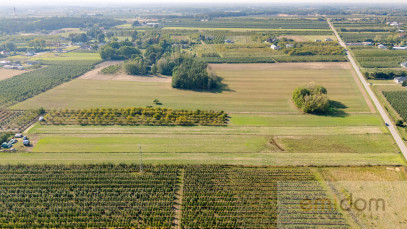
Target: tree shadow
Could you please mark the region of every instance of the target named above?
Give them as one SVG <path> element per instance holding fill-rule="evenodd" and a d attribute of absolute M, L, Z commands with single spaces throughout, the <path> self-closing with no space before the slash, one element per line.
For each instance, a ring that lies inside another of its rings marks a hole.
<path fill-rule="evenodd" d="M 330 108 L 328 112 L 324 113 L 313 113 L 316 115 L 321 116 L 338 117 L 345 117 L 349 116 L 349 114 L 342 110 L 348 108 L 346 105 L 341 102 L 338 101 L 330 100 Z"/>
<path fill-rule="evenodd" d="M 235 90 L 231 89 L 230 89 L 228 85 L 222 82 L 223 80 L 223 78 L 218 76 L 217 79 L 217 83 L 216 81 L 217 86 L 215 88 L 209 89 L 189 89 L 177 88 L 175 89 L 181 90 L 192 91 L 196 92 L 211 93 L 221 93 L 226 91 L 227 92 L 236 92 Z"/>

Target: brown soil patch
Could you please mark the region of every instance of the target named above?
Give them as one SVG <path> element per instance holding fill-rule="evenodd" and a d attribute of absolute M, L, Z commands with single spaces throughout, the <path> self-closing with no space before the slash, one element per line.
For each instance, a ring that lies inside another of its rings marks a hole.
<path fill-rule="evenodd" d="M 26 72 L 28 72 L 28 70 L 24 70 L 8 69 L 0 69 L 0 81 L 3 80 L 10 78 L 14 76 L 22 74 Z"/>
<path fill-rule="evenodd" d="M 260 71 L 275 70 L 316 70 L 339 69 L 344 69 L 348 70 L 352 69 L 351 63 L 345 62 L 315 62 L 313 63 L 284 63 L 262 64 L 209 64 L 216 70 L 255 70 Z"/>
<path fill-rule="evenodd" d="M 106 67 L 113 65 L 121 64 L 123 62 L 121 61 L 106 61 L 99 64 L 92 70 L 79 77 L 79 79 L 94 80 L 109 80 L 126 81 L 147 82 L 171 82 L 171 77 L 163 76 L 157 76 L 149 75 L 143 76 L 131 75 L 121 72 L 117 74 L 104 74 L 100 73 L 101 70 Z"/>
<path fill-rule="evenodd" d="M 309 41 L 306 37 L 302 36 L 279 36 L 278 39 L 287 38 L 287 39 L 291 39 L 297 42 L 305 42 Z"/>

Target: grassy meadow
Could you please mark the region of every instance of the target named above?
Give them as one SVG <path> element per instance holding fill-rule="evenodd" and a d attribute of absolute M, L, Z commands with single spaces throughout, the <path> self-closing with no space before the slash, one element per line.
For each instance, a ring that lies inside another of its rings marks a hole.
<path fill-rule="evenodd" d="M 12 109 L 28 109 L 42 106 L 46 109 L 62 108 L 85 108 L 108 107 L 116 108 L 153 105 L 153 100 L 157 98 L 166 107 L 182 109 L 223 110 L 227 112 L 288 112 L 299 113 L 291 100 L 292 91 L 297 87 L 313 81 L 325 86 L 328 91 L 330 99 L 341 103 L 341 109 L 345 112 L 370 112 L 369 108 L 363 96 L 354 79 L 349 65 L 345 63 L 302 63 L 298 64 L 227 64 L 212 65 L 218 75 L 223 78 L 222 82 L 227 88 L 223 90 L 208 92 L 202 92 L 173 89 L 168 82 L 140 82 L 118 81 L 90 80 L 77 79 L 57 87 L 40 95 L 13 106 Z"/>

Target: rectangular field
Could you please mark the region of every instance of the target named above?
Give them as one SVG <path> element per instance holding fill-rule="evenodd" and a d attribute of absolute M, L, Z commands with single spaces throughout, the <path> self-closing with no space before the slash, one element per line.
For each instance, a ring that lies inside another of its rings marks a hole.
<path fill-rule="evenodd" d="M 346 63 L 288 63 L 286 64 L 216 64 L 212 65 L 218 75 L 223 78 L 223 83 L 227 86 L 225 90 L 206 92 L 172 89 L 169 81 L 161 82 L 148 82 L 145 77 L 132 77 L 141 79 L 139 81 L 99 80 L 95 78 L 91 80 L 77 79 L 57 87 L 40 95 L 13 106 L 12 109 L 27 109 L 41 107 L 48 109 L 59 108 L 85 108 L 108 107 L 116 108 L 153 105 L 153 99 L 159 99 L 163 107 L 186 109 L 217 110 L 223 110 L 227 112 L 286 112 L 299 113 L 298 109 L 294 106 L 291 100 L 292 91 L 299 86 L 314 81 L 325 86 L 328 90 L 328 95 L 331 100 L 337 101 L 343 104 L 342 110 L 346 112 L 371 112 L 363 95 L 354 78 L 350 65 Z"/>

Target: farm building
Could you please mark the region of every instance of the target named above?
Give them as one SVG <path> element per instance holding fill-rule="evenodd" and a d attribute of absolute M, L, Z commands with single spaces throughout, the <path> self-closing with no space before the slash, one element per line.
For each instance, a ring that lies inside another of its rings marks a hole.
<path fill-rule="evenodd" d="M 396 46 L 391 49 L 395 50 L 407 50 L 407 47 L 404 47 Z"/>
<path fill-rule="evenodd" d="M 330 38 L 326 38 L 325 41 L 334 41 Z"/>
<path fill-rule="evenodd" d="M 272 44 L 270 47 L 271 49 L 276 50 L 280 50 L 280 46 Z"/>
<path fill-rule="evenodd" d="M 10 65 L 4 65 L 3 68 L 6 69 L 14 69 L 14 66 Z"/>
<path fill-rule="evenodd" d="M 404 67 L 407 68 L 407 61 L 404 62 L 400 64 L 403 68 Z"/>
<path fill-rule="evenodd" d="M 289 48 L 294 47 L 294 44 L 286 44 L 286 48 Z"/>
<path fill-rule="evenodd" d="M 379 44 L 378 47 L 380 49 L 387 49 L 388 47 L 382 44 Z"/>
<path fill-rule="evenodd" d="M 398 77 L 394 78 L 394 81 L 399 84 L 401 84 L 405 81 L 407 81 L 407 77 Z"/>

